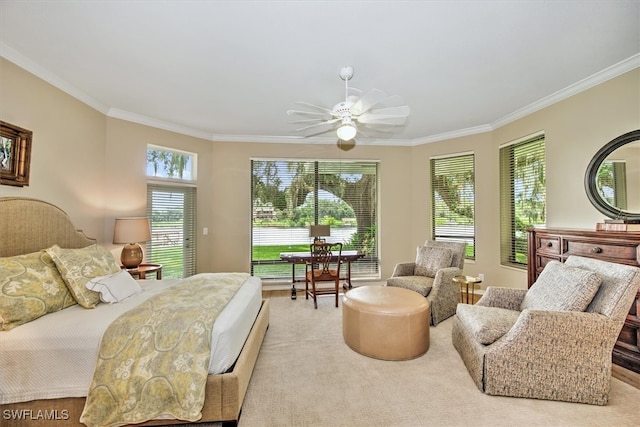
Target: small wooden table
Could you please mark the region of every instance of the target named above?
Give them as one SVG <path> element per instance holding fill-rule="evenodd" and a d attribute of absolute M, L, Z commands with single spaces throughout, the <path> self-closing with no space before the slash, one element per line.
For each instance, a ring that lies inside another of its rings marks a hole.
<path fill-rule="evenodd" d="M 162 279 L 162 264 L 144 263 L 135 268 L 129 268 L 121 267 L 127 270 L 133 277 L 137 276 L 141 279 L 146 279 L 146 275 L 149 273 L 155 273 L 157 281 Z"/>
<path fill-rule="evenodd" d="M 466 287 L 466 300 L 461 297 L 461 302 L 469 304 L 474 304 L 475 288 L 476 284 L 482 283 L 482 280 L 478 277 L 463 275 L 459 275 L 452 278 L 457 283 L 462 287 Z M 469 288 L 471 285 L 471 301 L 469 298 Z"/>
<path fill-rule="evenodd" d="M 291 299 L 296 299 L 296 292 L 295 283 L 305 281 L 303 280 L 296 280 L 295 269 L 296 264 L 305 264 L 313 259 L 310 252 L 289 252 L 280 254 L 280 259 L 288 262 L 292 264 L 292 280 Z M 351 262 L 364 257 L 366 253 L 354 250 L 346 250 L 341 252 L 341 262 L 345 262 L 347 265 L 347 272 L 344 278 L 346 282 L 343 286 L 344 290 L 352 289 L 351 278 Z"/>

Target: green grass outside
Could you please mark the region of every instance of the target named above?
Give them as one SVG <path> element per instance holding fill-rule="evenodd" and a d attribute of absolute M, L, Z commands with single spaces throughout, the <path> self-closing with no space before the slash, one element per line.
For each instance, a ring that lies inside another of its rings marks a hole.
<path fill-rule="evenodd" d="M 163 272 L 163 278 L 182 278 L 182 247 L 161 247 L 155 249 L 153 253 L 153 262 L 164 263 Z M 271 261 L 280 260 L 280 253 L 287 252 L 305 252 L 309 251 L 309 244 L 298 244 L 296 245 L 273 245 L 257 246 L 253 247 L 253 260 L 258 261 Z M 274 265 L 254 265 L 254 274 L 258 276 L 273 277 L 289 277 L 292 269 L 290 264 L 278 264 Z M 467 245 L 467 255 L 471 255 L 473 249 Z"/>
<path fill-rule="evenodd" d="M 309 244 L 298 244 L 296 245 L 280 245 L 258 246 L 253 246 L 253 260 L 280 260 L 280 253 L 287 252 L 309 252 Z"/>
<path fill-rule="evenodd" d="M 168 246 L 166 247 L 160 247 L 154 248 L 152 255 L 152 262 L 163 264 L 162 272 L 162 276 L 164 279 L 177 278 L 183 278 L 183 269 L 182 246 Z"/>

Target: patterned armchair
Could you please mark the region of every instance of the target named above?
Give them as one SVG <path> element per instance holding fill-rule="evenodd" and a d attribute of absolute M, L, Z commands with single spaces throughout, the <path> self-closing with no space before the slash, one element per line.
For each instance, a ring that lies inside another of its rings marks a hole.
<path fill-rule="evenodd" d="M 489 287 L 476 305 L 458 305 L 452 331 L 452 341 L 478 388 L 486 394 L 576 402 L 600 405 L 607 405 L 610 388 L 612 351 L 634 297 L 640 286 L 640 268 L 570 255 L 565 264 L 555 261 L 548 263 L 530 290 Z"/>
<path fill-rule="evenodd" d="M 430 303 L 431 323 L 434 326 L 455 314 L 457 304 L 460 300 L 460 286 L 452 280 L 454 276 L 462 274 L 465 257 L 466 243 L 434 241 L 428 240 L 424 245 L 417 248 L 416 262 L 399 263 L 395 267 L 391 278 L 387 279 L 386 285 L 400 287 L 413 290 L 425 296 Z"/>

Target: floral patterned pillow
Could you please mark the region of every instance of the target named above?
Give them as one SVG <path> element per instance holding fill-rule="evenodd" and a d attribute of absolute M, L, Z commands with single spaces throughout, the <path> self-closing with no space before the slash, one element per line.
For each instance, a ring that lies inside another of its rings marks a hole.
<path fill-rule="evenodd" d="M 86 288 L 86 283 L 93 278 L 107 275 L 118 272 L 122 269 L 109 250 L 101 246 L 95 244 L 84 248 L 78 249 L 64 249 L 56 245 L 46 250 L 55 263 L 72 295 L 78 303 L 85 308 L 94 308 L 100 301 L 100 294 L 92 290 Z"/>
<path fill-rule="evenodd" d="M 0 258 L 0 329 L 5 331 L 38 318 L 48 313 L 55 312 L 76 304 L 53 261 L 46 251 L 42 250 L 34 253 L 4 258 Z"/>

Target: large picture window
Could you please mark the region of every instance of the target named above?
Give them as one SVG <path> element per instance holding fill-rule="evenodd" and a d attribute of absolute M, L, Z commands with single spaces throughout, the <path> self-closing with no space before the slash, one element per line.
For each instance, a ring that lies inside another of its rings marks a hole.
<path fill-rule="evenodd" d="M 467 243 L 466 259 L 475 259 L 475 183 L 474 156 L 471 152 L 451 156 L 432 158 L 430 162 L 431 176 L 432 220 L 432 236 L 435 241 L 463 241 Z"/>
<path fill-rule="evenodd" d="M 521 141 L 508 144 L 500 148 L 500 184 L 501 224 L 500 228 L 501 250 L 501 264 L 522 268 L 526 268 L 527 262 L 527 251 L 526 228 L 532 226 L 538 226 L 546 224 L 546 175 L 545 142 L 544 135 L 540 134 Z"/>
<path fill-rule="evenodd" d="M 252 222 L 252 247 L 251 258 L 252 274 L 265 279 L 291 279 L 291 265 L 280 260 L 280 252 L 308 252 L 312 239 L 309 235 L 309 225 L 321 224 L 330 226 L 330 236 L 325 237 L 329 241 L 343 242 L 345 250 L 359 250 L 367 254 L 364 258 L 352 264 L 351 277 L 379 278 L 377 234 L 377 162 L 363 161 L 338 161 L 270 160 L 254 159 L 252 163 Z"/>

